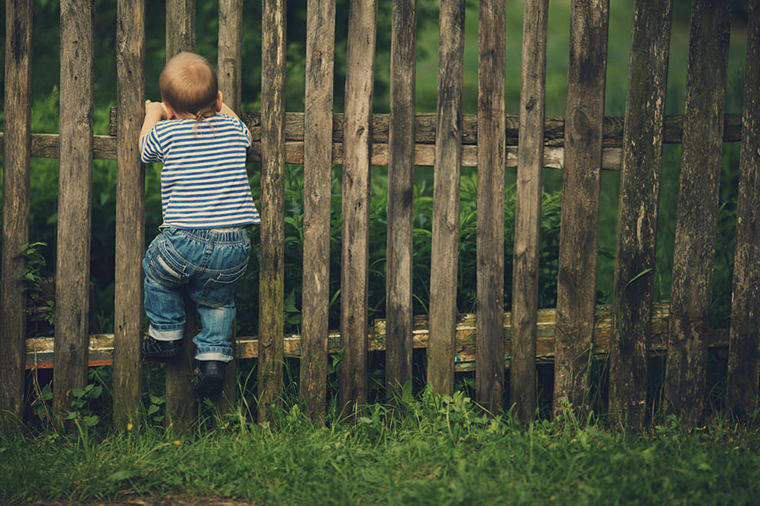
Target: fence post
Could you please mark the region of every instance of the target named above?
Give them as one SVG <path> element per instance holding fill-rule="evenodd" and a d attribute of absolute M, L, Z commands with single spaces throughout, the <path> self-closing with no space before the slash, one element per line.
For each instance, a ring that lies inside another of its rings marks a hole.
<path fill-rule="evenodd" d="M 72 389 L 85 387 L 87 380 L 89 337 L 89 301 L 91 218 L 91 200 L 93 148 L 93 22 L 93 1 L 62 0 L 60 9 L 61 21 L 60 114 L 60 155 L 57 244 L 55 341 L 54 345 L 55 371 L 53 407 L 57 417 L 61 417 L 70 404 Z"/>
<path fill-rule="evenodd" d="M 416 0 L 393 0 L 392 7 L 390 106 L 388 180 L 386 291 L 386 371 L 385 386 L 387 399 L 400 394 L 404 383 L 412 380 L 413 328 L 412 270 L 413 260 L 413 188 L 415 145 L 415 62 L 417 15 L 416 10 Z"/>
<path fill-rule="evenodd" d="M 118 173 L 116 209 L 116 254 L 114 304 L 114 419 L 117 426 L 136 421 L 139 414 L 142 375 L 140 345 L 143 326 L 142 285 L 141 259 L 144 251 L 145 233 L 144 213 L 145 201 L 144 171 L 140 160 L 139 135 L 144 114 L 145 85 L 144 77 L 145 13 L 145 0 L 119 0 L 117 8 L 117 76 L 118 99 L 117 162 Z"/>
<path fill-rule="evenodd" d="M 546 51 L 548 0 L 525 2 L 523 19 L 522 58 L 519 124 L 513 269 L 510 398 L 519 419 L 525 423 L 534 417 L 536 408 L 536 347 L 540 246 L 540 232 L 544 146 Z"/>
<path fill-rule="evenodd" d="M 183 341 L 183 355 L 178 361 L 169 362 L 165 365 L 166 379 L 166 406 L 167 422 L 181 433 L 187 430 L 196 417 L 197 409 L 191 383 L 193 371 L 194 347 L 192 340 L 196 332 L 197 324 L 194 305 L 187 299 L 186 304 L 186 323 Z M 181 51 L 185 50 L 193 51 L 195 46 L 195 0 L 167 0 L 166 5 L 166 61 Z"/>
<path fill-rule="evenodd" d="M 268 417 L 268 405 L 276 401 L 281 391 L 283 378 L 284 330 L 284 227 L 285 86 L 286 66 L 286 15 L 287 3 L 283 0 L 264 0 L 262 27 L 262 98 L 261 171 L 261 264 L 259 296 L 259 333 L 258 392 L 259 396 L 258 421 L 263 423 Z"/>
<path fill-rule="evenodd" d="M 588 377 L 595 312 L 599 211 L 607 47 L 609 0 L 574 0 L 571 5 L 570 47 L 565 131 L 560 244 L 558 273 L 554 411 L 559 411 L 561 399 L 566 399 L 577 409 L 587 409 Z"/>
<path fill-rule="evenodd" d="M 304 129 L 304 221 L 303 270 L 303 337 L 301 346 L 300 391 L 308 414 L 315 423 L 324 423 L 326 406 L 326 394 L 329 318 L 330 231 L 332 152 L 334 47 L 335 37 L 335 0 L 308 0 Z"/>
<path fill-rule="evenodd" d="M 344 348 L 340 376 L 340 407 L 352 413 L 356 404 L 366 402 L 368 317 L 367 299 L 368 293 L 369 219 L 371 137 L 377 0 L 355 0 L 350 3 L 346 64 L 342 206 L 343 225 L 342 231 L 341 314 L 341 332 Z"/>
<path fill-rule="evenodd" d="M 476 351 L 476 400 L 493 413 L 502 410 L 503 405 L 505 357 L 504 306 L 504 199 L 506 152 L 505 70 L 505 2 L 501 0 L 481 0 L 479 9 L 478 132 L 477 226 L 477 328 Z"/>
<path fill-rule="evenodd" d="M 727 406 L 738 414 L 746 416 L 753 412 L 758 394 L 758 329 L 760 325 L 760 234 L 756 233 L 760 227 L 757 204 L 760 200 L 760 0 L 750 0 L 749 6 L 743 118 L 742 127 L 742 142 L 739 171 L 737 223 L 737 243 L 735 256 L 733 296 L 729 348 L 727 395 Z"/>
<path fill-rule="evenodd" d="M 454 374 L 458 245 L 459 241 L 459 190 L 462 153 L 462 114 L 461 109 L 462 91 L 465 8 L 465 0 L 441 0 L 440 19 L 437 87 L 438 93 L 435 154 L 430 296 L 430 333 L 427 354 L 427 379 L 433 390 L 439 393 L 452 394 L 454 387 Z"/>
<path fill-rule="evenodd" d="M 26 264 L 23 258 L 18 256 L 24 244 L 29 242 L 31 136 L 30 131 L 31 109 L 31 56 L 32 0 L 10 0 L 6 2 L 5 35 L 4 155 L 2 255 L 2 282 L 0 290 L 0 342 L 6 361 L 0 369 L 0 421 L 11 421 L 13 416 L 20 420 L 23 414 L 24 382 L 24 345 L 26 334 L 26 310 L 27 300 L 22 277 Z"/>
<path fill-rule="evenodd" d="M 240 111 L 242 78 L 242 38 L 243 4 L 242 0 L 220 0 L 218 12 L 219 23 L 218 30 L 218 61 L 217 68 L 219 89 L 223 94 L 223 101 L 239 115 Z M 231 337 L 233 354 L 236 358 L 228 364 L 225 378 L 225 382 L 222 394 L 216 400 L 216 405 L 220 412 L 232 412 L 237 402 L 237 338 L 235 329 Z"/>
<path fill-rule="evenodd" d="M 707 347 L 706 336 L 709 329 L 709 312 L 712 296 L 715 234 L 717 219 L 723 138 L 725 90 L 730 20 L 730 0 L 695 0 L 692 4 L 688 66 L 683 123 L 683 133 L 671 300 L 671 310 L 665 384 L 665 408 L 681 416 L 685 427 L 693 426 L 702 415 L 705 392 Z"/>
<path fill-rule="evenodd" d="M 671 0 L 638 0 L 634 6 L 632 42 L 630 52 L 619 202 L 613 316 L 615 323 L 610 344 L 610 364 L 609 397 L 610 411 L 618 421 L 640 429 L 645 422 L 647 368 L 649 336 L 651 332 L 651 310 L 660 179 L 662 160 L 663 131 L 671 19 Z"/>

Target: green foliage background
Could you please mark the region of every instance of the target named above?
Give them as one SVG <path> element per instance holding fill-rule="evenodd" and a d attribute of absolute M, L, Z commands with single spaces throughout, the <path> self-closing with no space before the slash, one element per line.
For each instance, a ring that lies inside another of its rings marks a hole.
<path fill-rule="evenodd" d="M 97 331 L 112 332 L 116 168 L 113 161 L 94 162 L 91 272 L 96 294 Z M 52 0 L 34 1 L 32 132 L 53 133 L 58 132 L 59 3 Z M 735 222 L 738 143 L 725 144 L 714 287 L 713 326 L 728 325 Z M 116 65 L 115 56 L 116 0 L 95 0 L 95 133 L 107 134 L 108 109 L 116 103 Z M 303 167 L 289 166 L 286 179 L 286 331 L 298 331 L 300 321 L 301 257 L 303 214 Z M 664 150 L 655 287 L 657 299 L 669 299 L 678 181 L 680 146 L 668 145 Z M 622 116 L 624 112 L 633 0 L 611 1 L 606 100 L 606 115 Z M 32 208 L 30 241 L 46 241 L 47 275 L 53 275 L 57 213 L 57 160 L 32 159 Z M 429 299 L 430 241 L 432 202 L 432 167 L 419 167 L 415 173 L 414 292 L 416 313 L 426 313 Z M 547 57 L 547 115 L 564 115 L 568 53 L 570 0 L 553 0 L 550 5 Z M 557 249 L 559 236 L 561 171 L 545 169 L 541 240 L 540 306 L 549 308 L 555 304 Z M 374 166 L 372 175 L 369 302 L 372 318 L 384 315 L 387 168 Z M 475 311 L 475 237 L 477 172 L 471 168 L 463 168 L 461 186 L 461 230 L 458 307 L 461 312 Z M 438 4 L 433 0 L 418 0 L 417 112 L 435 112 L 438 32 Z M 598 301 L 610 302 L 612 290 L 619 173 L 603 173 L 598 283 Z M 291 0 L 288 12 L 288 53 L 287 110 L 303 111 L 305 55 L 306 0 Z M 689 0 L 675 0 L 666 110 L 668 114 L 682 114 L 688 48 Z M 244 2 L 243 71 L 243 110 L 260 109 L 260 42 L 261 2 Z M 157 77 L 164 62 L 165 19 L 163 2 L 146 2 L 146 84 L 148 98 L 158 99 Z M 727 113 L 740 113 L 743 84 L 746 1 L 735 0 L 728 71 Z M 517 114 L 519 104 L 520 56 L 523 2 L 507 2 L 507 71 L 506 94 L 508 113 Z M 388 99 L 391 1 L 379 1 L 374 110 L 388 113 Z M 464 113 L 475 113 L 477 104 L 478 2 L 468 1 L 465 38 Z M 239 335 L 257 333 L 258 228 L 251 231 L 256 246 L 249 271 L 239 290 Z M 339 293 L 340 233 L 340 166 L 333 169 L 333 200 L 331 246 L 331 326 L 336 328 Z M 197 51 L 216 63 L 217 3 L 212 0 L 197 1 Z M 338 0 L 336 28 L 335 111 L 342 111 L 348 7 L 348 0 Z M 514 218 L 514 169 L 508 169 L 505 211 L 505 308 L 511 305 L 511 265 Z M 146 219 L 148 242 L 154 236 L 160 223 L 159 165 L 146 166 Z M 249 170 L 255 200 L 259 203 L 259 167 L 252 163 Z"/>

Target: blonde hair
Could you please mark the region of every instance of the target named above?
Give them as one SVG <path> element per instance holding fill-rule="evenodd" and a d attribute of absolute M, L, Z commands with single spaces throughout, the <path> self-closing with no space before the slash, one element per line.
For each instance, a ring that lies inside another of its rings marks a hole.
<path fill-rule="evenodd" d="M 189 52 L 180 52 L 169 60 L 160 74 L 159 85 L 163 101 L 169 104 L 176 113 L 188 113 L 195 116 L 196 121 L 200 121 L 217 113 L 218 83 L 216 71 L 205 58 L 197 54 Z"/>

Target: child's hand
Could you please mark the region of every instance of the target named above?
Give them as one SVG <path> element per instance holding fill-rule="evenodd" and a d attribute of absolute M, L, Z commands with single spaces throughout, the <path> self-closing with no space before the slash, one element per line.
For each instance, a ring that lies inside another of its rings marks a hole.
<path fill-rule="evenodd" d="M 153 102 L 149 100 L 146 100 L 145 103 L 146 119 L 149 117 L 158 121 L 172 118 L 163 102 Z"/>

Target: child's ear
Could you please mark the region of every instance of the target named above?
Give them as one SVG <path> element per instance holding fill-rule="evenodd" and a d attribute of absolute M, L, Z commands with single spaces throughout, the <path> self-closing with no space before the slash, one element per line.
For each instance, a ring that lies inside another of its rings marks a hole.
<path fill-rule="evenodd" d="M 217 112 L 221 111 L 223 100 L 223 95 L 222 91 L 219 91 L 218 94 L 216 106 L 216 110 Z"/>

